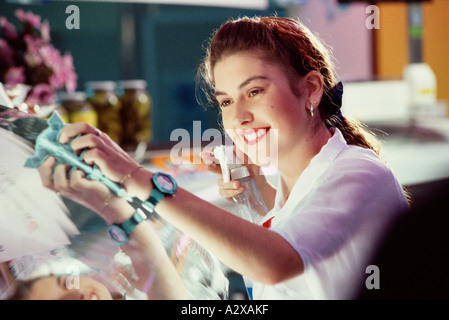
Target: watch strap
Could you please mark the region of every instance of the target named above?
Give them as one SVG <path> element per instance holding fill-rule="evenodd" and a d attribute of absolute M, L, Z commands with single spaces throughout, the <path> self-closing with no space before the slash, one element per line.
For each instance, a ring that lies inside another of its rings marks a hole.
<path fill-rule="evenodd" d="M 148 218 L 146 216 L 141 209 L 137 209 L 134 213 L 132 217 L 127 220 L 120 225 L 121 224 L 117 225 L 122 228 L 128 236 L 132 233 L 132 232 L 137 226 L 139 224 Z"/>
<path fill-rule="evenodd" d="M 134 213 L 133 216 L 121 224 L 112 224 L 108 229 L 108 234 L 112 240 L 116 242 L 119 246 L 124 245 L 129 242 L 129 236 L 137 226 L 139 224 L 147 219 L 146 215 L 144 213 L 141 209 L 137 209 Z M 117 238 L 117 231 L 121 234 L 121 238 Z"/>
<path fill-rule="evenodd" d="M 152 205 L 152 209 L 154 209 L 154 208 L 157 204 L 159 202 L 165 197 L 165 194 L 160 191 L 155 187 L 154 187 L 147 201 L 148 202 Z"/>

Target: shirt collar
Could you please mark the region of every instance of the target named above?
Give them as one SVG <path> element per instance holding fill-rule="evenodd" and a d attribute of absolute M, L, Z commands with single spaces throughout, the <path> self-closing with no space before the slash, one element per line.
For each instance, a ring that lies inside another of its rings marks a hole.
<path fill-rule="evenodd" d="M 277 192 L 276 194 L 274 211 L 278 210 L 289 203 L 293 202 L 296 203 L 305 196 L 312 187 L 317 179 L 326 171 L 329 166 L 344 149 L 347 148 L 347 144 L 342 134 L 338 128 L 333 127 L 328 130 L 331 132 L 332 136 L 316 155 L 312 159 L 307 167 L 301 174 L 294 186 L 290 194 L 292 196 L 286 201 L 283 190 L 283 181 L 281 176 L 279 176 Z"/>

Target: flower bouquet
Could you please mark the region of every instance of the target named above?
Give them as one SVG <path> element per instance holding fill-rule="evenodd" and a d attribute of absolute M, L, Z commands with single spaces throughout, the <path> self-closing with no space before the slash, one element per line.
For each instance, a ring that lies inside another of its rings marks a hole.
<path fill-rule="evenodd" d="M 30 12 L 25 12 L 21 9 L 15 10 L 15 15 L 24 27 L 20 32 L 4 17 L 0 17 L 0 82 L 4 84 L 6 91 L 11 93 L 10 98 L 14 98 L 14 90 L 20 89 L 23 98 L 19 106 L 16 102 L 15 106 L 21 110 L 26 106 L 27 110 L 23 110 L 32 113 L 38 113 L 39 106 L 48 106 L 54 104 L 56 91 L 64 88 L 69 92 L 75 91 L 77 83 L 77 76 L 74 70 L 73 59 L 69 52 L 62 55 L 50 42 L 50 27 L 48 21 L 41 21 L 41 17 Z"/>

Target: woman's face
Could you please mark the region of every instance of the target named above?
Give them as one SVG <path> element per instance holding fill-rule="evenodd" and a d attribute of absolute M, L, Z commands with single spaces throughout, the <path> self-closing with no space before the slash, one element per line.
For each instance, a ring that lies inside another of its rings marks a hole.
<path fill-rule="evenodd" d="M 259 58 L 258 53 L 250 51 L 237 53 L 226 56 L 217 62 L 214 69 L 215 87 L 215 95 L 221 109 L 223 125 L 226 132 L 232 139 L 238 148 L 247 154 L 253 163 L 260 165 L 276 165 L 279 157 L 286 155 L 299 145 L 298 140 L 305 136 L 307 117 L 305 106 L 305 99 L 300 95 L 296 95 L 292 92 L 289 80 L 283 68 L 279 65 L 267 62 Z M 298 89 L 301 93 L 301 80 L 298 80 Z"/>
<path fill-rule="evenodd" d="M 89 277 L 80 277 L 75 280 L 64 276 L 63 277 L 49 276 L 36 281 L 31 288 L 28 299 L 31 300 L 111 300 L 112 296 L 103 284 Z"/>

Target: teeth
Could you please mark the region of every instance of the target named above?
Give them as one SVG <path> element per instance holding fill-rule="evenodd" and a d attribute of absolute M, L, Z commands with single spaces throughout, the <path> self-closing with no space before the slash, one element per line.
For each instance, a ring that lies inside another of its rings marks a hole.
<path fill-rule="evenodd" d="M 251 141 L 257 139 L 257 134 L 254 132 L 250 133 L 252 134 L 246 135 L 247 140 Z"/>
<path fill-rule="evenodd" d="M 266 130 L 264 129 L 260 129 L 262 130 L 257 130 L 257 132 L 254 131 L 254 130 L 247 134 L 245 134 L 245 138 L 249 141 L 253 141 L 255 140 L 264 134 L 265 134 Z"/>
<path fill-rule="evenodd" d="M 96 294 L 94 294 L 91 296 L 91 300 L 98 300 L 98 298 Z"/>

